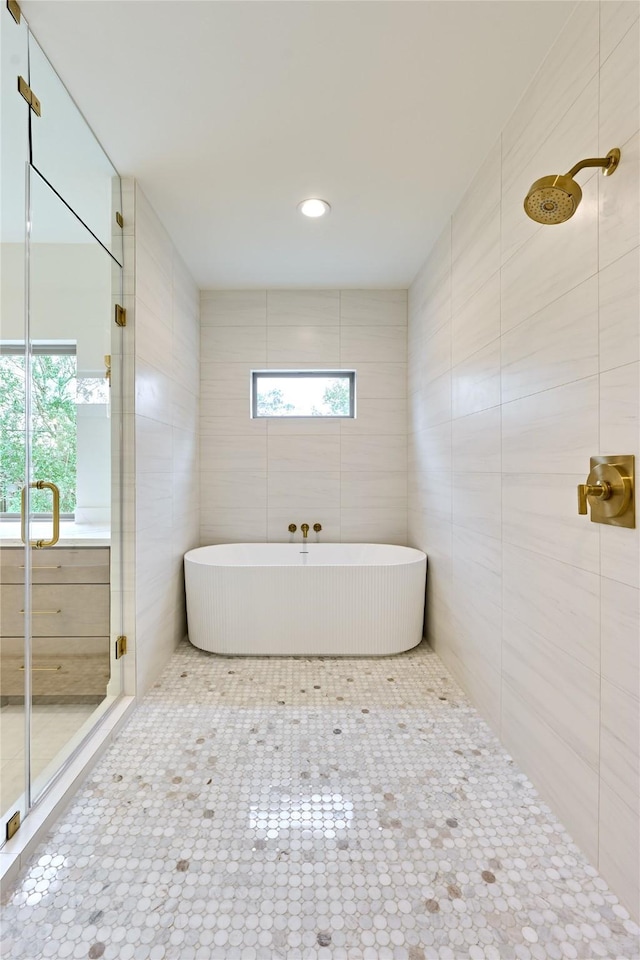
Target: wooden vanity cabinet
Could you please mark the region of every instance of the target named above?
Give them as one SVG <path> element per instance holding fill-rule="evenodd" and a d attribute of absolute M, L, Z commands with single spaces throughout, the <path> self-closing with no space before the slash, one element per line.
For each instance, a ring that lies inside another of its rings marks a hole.
<path fill-rule="evenodd" d="M 43 703 L 98 702 L 104 698 L 110 673 L 110 548 L 106 547 L 59 547 L 32 553 L 32 696 Z M 18 700 L 24 696 L 24 550 L 19 547 L 1 547 L 0 552 L 0 650 L 1 656 L 0 697 Z"/>

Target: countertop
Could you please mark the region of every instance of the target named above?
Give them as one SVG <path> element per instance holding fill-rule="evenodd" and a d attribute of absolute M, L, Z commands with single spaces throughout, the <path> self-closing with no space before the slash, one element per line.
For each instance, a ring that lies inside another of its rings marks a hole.
<path fill-rule="evenodd" d="M 105 525 L 81 524 L 71 521 L 60 520 L 60 538 L 55 547 L 50 549 L 70 547 L 99 547 L 110 546 L 111 540 L 111 533 L 109 527 Z M 23 546 L 20 535 L 20 520 L 2 520 L 0 524 L 0 547 L 18 547 Z M 31 539 L 41 538 L 45 539 L 51 536 L 52 525 L 50 519 L 41 522 L 33 523 L 31 529 Z"/>

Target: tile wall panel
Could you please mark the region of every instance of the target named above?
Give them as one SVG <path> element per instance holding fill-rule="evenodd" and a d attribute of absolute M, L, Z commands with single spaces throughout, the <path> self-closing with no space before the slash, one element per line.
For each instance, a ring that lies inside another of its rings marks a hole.
<path fill-rule="evenodd" d="M 407 292 L 402 290 L 270 290 L 266 291 L 203 291 L 201 295 L 201 467 L 200 472 L 201 542 L 289 541 L 288 523 L 322 523 L 321 540 L 407 543 Z M 355 420 L 279 419 L 251 420 L 249 398 L 251 369 L 356 369 L 357 386 L 357 416 Z"/>
<path fill-rule="evenodd" d="M 600 63 L 604 62 L 622 39 L 627 35 L 629 29 L 640 16 L 640 5 L 634 0 L 611 0 L 601 6 L 600 21 Z"/>
<path fill-rule="evenodd" d="M 519 165 L 512 165 L 504 154 L 505 163 L 502 201 L 501 250 L 503 264 L 530 238 L 539 230 L 539 225 L 522 214 L 522 201 L 532 183 L 547 173 L 563 173 L 570 169 L 578 158 L 598 155 L 598 113 L 599 79 L 597 71 L 574 102 L 569 113 L 565 114 L 546 130 L 546 135 L 537 140 L 527 136 L 529 150 L 526 155 L 518 152 L 517 159 Z M 591 181 L 596 171 L 587 168 L 580 176 L 580 183 L 590 197 L 595 186 Z M 503 134 L 503 143 L 508 142 L 509 134 L 508 128 Z"/>
<path fill-rule="evenodd" d="M 426 635 L 543 794 L 636 916 L 639 912 L 637 839 L 640 595 L 640 531 L 596 525 L 577 513 L 576 484 L 585 480 L 592 455 L 626 453 L 640 457 L 639 385 L 640 139 L 638 3 L 578 3 L 547 58 L 408 291 L 408 541 L 429 554 Z M 575 216 L 562 226 L 542 227 L 525 217 L 521 204 L 532 181 L 550 172 L 563 172 L 584 156 L 604 154 L 614 145 L 622 149 L 622 163 L 612 178 L 587 169 L 578 175 L 584 198 Z"/>
<path fill-rule="evenodd" d="M 135 307 L 133 321 L 135 344 L 135 460 L 136 560 L 135 602 L 136 633 L 135 644 L 137 691 L 141 694 L 149 688 L 186 632 L 183 566 L 183 553 L 199 544 L 200 527 L 198 475 L 199 455 L 199 302 L 198 289 L 141 189 L 135 186 Z M 240 345 L 223 337 L 228 326 L 219 325 L 220 336 L 229 352 L 239 351 Z M 210 315 L 219 320 L 227 317 L 222 304 L 209 303 Z M 244 299 L 245 314 L 251 307 Z"/>
<path fill-rule="evenodd" d="M 450 332 L 452 363 L 457 366 L 472 355 L 486 347 L 500 336 L 501 329 L 500 312 L 500 273 L 496 271 L 484 284 L 452 317 L 452 328 Z M 449 332 L 447 327 L 442 328 Z"/>
<path fill-rule="evenodd" d="M 129 323 L 123 330 L 123 338 L 111 346 L 115 357 L 121 349 L 123 382 L 122 401 L 122 469 L 115 470 L 114 494 L 122 498 L 122 553 L 121 558 L 124 587 L 121 597 L 111 598 L 122 603 L 122 622 L 132 653 L 123 659 L 123 693 L 134 697 L 137 689 L 136 666 L 136 526 L 135 471 L 136 447 L 138 436 L 135 413 L 135 315 L 136 309 L 135 286 L 135 181 L 129 177 L 121 181 L 124 249 L 125 257 L 122 280 L 122 306 L 126 309 Z M 153 455 L 156 446 L 151 437 L 143 434 L 139 436 L 147 457 Z M 166 462 L 167 452 L 163 451 L 157 460 L 151 460 L 152 468 L 163 469 L 162 462 Z M 149 419 L 146 423 L 159 437 L 161 442 L 162 427 Z M 115 416 L 120 404 L 116 391 L 116 397 L 112 396 Z"/>

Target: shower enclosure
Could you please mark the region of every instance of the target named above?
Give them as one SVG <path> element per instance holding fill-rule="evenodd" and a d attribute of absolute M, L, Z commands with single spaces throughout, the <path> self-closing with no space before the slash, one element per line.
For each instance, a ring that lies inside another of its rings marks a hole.
<path fill-rule="evenodd" d="M 121 187 L 117 173 L 29 29 L 16 4 L 3 5 L 0 14 L 2 53 L 1 175 L 0 452 L 0 702 L 1 843 L 11 836 L 122 692 L 122 619 L 123 316 L 117 305 L 122 304 L 123 245 Z"/>

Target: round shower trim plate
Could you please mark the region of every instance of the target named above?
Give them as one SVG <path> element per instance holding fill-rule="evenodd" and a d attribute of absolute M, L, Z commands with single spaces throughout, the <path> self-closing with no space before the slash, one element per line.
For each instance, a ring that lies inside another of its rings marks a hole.
<path fill-rule="evenodd" d="M 603 170 L 604 176 L 610 176 L 617 168 L 619 164 L 621 156 L 620 148 L 614 148 L 608 152 L 606 156 L 610 161 L 609 166 Z"/>

